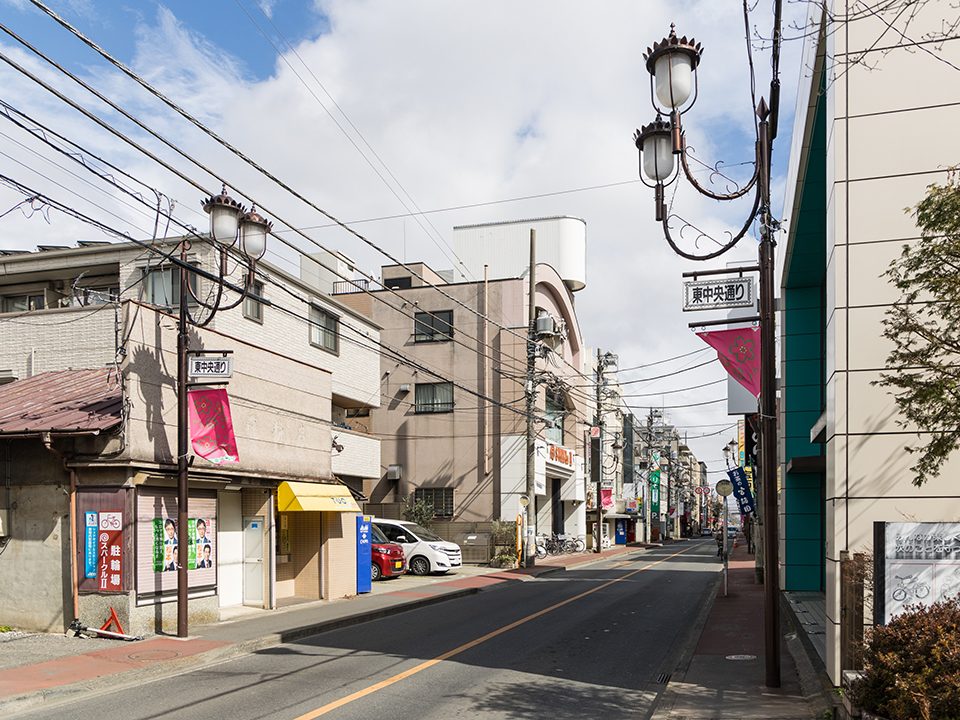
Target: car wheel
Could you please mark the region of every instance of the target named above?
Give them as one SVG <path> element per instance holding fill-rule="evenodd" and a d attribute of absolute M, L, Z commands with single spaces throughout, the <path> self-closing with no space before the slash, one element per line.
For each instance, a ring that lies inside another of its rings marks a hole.
<path fill-rule="evenodd" d="M 371 580 L 374 581 L 381 579 L 382 575 L 381 569 L 379 567 L 374 561 L 371 565 Z"/>
<path fill-rule="evenodd" d="M 430 573 L 430 562 L 424 557 L 418 556 L 409 561 L 409 570 L 415 575 L 424 576 Z"/>

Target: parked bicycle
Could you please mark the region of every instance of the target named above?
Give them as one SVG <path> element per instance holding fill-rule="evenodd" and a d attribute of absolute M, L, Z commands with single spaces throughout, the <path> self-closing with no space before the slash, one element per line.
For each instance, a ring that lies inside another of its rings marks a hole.
<path fill-rule="evenodd" d="M 572 536 L 560 534 L 556 534 L 548 536 L 542 534 L 537 536 L 537 558 L 542 559 L 548 555 L 557 555 L 565 553 L 573 553 L 582 552 L 586 549 L 585 541 L 580 538 Z"/>

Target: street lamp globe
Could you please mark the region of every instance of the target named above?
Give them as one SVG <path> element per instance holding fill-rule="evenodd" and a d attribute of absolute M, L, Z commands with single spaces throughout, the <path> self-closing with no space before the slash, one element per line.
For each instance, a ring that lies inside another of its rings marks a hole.
<path fill-rule="evenodd" d="M 243 215 L 240 221 L 240 232 L 241 250 L 249 259 L 258 260 L 265 254 L 266 246 L 266 236 L 273 225 L 256 212 L 254 205 L 250 212 Z"/>
<path fill-rule="evenodd" d="M 232 245 L 236 240 L 241 215 L 243 211 L 243 207 L 227 194 L 225 184 L 220 194 L 203 200 L 203 208 L 210 216 L 210 234 L 216 242 L 226 245 Z"/>
<path fill-rule="evenodd" d="M 669 36 L 657 43 L 644 54 L 647 70 L 651 75 L 657 100 L 663 105 L 673 111 L 677 110 L 686 103 L 693 93 L 696 101 L 696 69 L 702 53 L 701 45 L 692 38 L 688 41 L 686 37 L 677 38 L 672 23 Z"/>
<path fill-rule="evenodd" d="M 674 168 L 674 161 L 671 132 L 671 124 L 662 120 L 659 114 L 655 121 L 637 131 L 634 137 L 636 146 L 640 152 L 640 160 L 643 174 L 656 183 L 661 184 L 672 175 Z"/>

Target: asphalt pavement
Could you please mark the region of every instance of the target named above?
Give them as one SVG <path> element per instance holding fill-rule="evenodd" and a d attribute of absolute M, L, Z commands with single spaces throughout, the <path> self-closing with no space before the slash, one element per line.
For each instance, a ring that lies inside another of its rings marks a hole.
<path fill-rule="evenodd" d="M 660 545 L 631 544 L 593 553 L 548 557 L 533 568 L 498 570 L 483 566 L 466 566 L 455 574 L 416 578 L 412 576 L 377 582 L 371 593 L 336 601 L 314 601 L 270 611 L 241 608 L 225 611 L 221 622 L 190 627 L 190 637 L 153 636 L 134 642 L 56 634 L 0 633 L 0 716 L 5 717 L 184 672 L 193 667 L 235 657 L 332 630 L 477 593 L 629 553 L 638 555 Z M 742 545 L 732 551 L 726 596 L 719 571 L 713 592 L 706 595 L 684 647 L 677 648 L 676 671 L 663 678 L 664 688 L 652 716 L 658 720 L 750 718 L 823 718 L 832 708 L 831 699 L 822 682 L 821 659 L 802 645 L 784 618 L 782 622 L 781 688 L 766 688 L 763 628 L 763 586 L 754 584 L 754 559 Z"/>

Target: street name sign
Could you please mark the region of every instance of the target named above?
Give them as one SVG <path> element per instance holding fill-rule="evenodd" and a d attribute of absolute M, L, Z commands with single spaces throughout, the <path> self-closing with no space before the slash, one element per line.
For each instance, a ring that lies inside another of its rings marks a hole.
<path fill-rule="evenodd" d="M 213 379 L 224 379 L 232 377 L 233 363 L 233 359 L 230 355 L 225 357 L 192 357 L 188 358 L 188 377 L 192 378 Z"/>
<path fill-rule="evenodd" d="M 755 302 L 754 293 L 754 283 L 752 277 L 735 277 L 719 279 L 687 281 L 683 283 L 684 290 L 683 311 L 711 310 L 753 306 Z"/>

